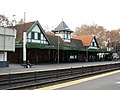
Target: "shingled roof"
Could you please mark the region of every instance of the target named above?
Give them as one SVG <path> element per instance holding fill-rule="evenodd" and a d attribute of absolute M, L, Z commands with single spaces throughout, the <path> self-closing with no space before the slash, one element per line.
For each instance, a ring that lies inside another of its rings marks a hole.
<path fill-rule="evenodd" d="M 71 38 L 71 42 L 74 46 L 79 47 L 83 47 L 82 41 L 80 40 L 75 39 Z"/>
<path fill-rule="evenodd" d="M 78 47 L 89 46 L 91 42 L 94 37 L 95 36 L 89 35 L 87 36 L 73 36 L 75 37 L 71 38 L 71 42 L 64 42 L 61 38 L 60 36 L 59 38 L 59 45 L 64 46 Z M 27 22 L 29 23 L 15 25 L 13 28 L 15 28 L 17 31 L 16 39 L 16 43 L 22 42 L 21 41 L 23 37 L 23 32 L 28 32 L 26 31 L 30 30 L 31 27 L 37 23 L 37 21 L 32 21 L 34 22 Z M 49 40 L 50 44 L 55 46 L 58 45 L 58 36 L 51 35 L 45 34 L 47 39 Z M 64 22 L 65 21 L 62 21 L 55 30 L 57 31 L 59 29 L 60 30 L 64 30 L 71 31 L 72 32 Z"/>
<path fill-rule="evenodd" d="M 16 39 L 16 43 L 18 43 L 22 40 L 23 36 L 23 32 L 27 32 L 36 21 L 32 21 L 34 22 L 31 22 L 23 24 L 18 24 L 12 27 L 13 29 L 14 27 L 17 31 Z"/>
<path fill-rule="evenodd" d="M 59 45 L 64 46 L 78 47 L 83 47 L 82 41 L 80 40 L 75 39 L 71 39 L 71 42 L 64 42 L 59 36 Z M 55 45 L 54 46 L 58 45 L 58 36 L 51 35 L 47 35 L 48 38 L 51 43 L 51 45 Z"/>
<path fill-rule="evenodd" d="M 83 46 L 90 46 L 90 44 L 92 40 L 94 37 L 93 35 L 89 35 L 85 36 L 75 36 L 72 38 L 79 40 L 81 40 L 83 44 Z"/>
<path fill-rule="evenodd" d="M 51 43 L 51 45 L 55 45 L 54 46 L 58 45 L 58 36 L 50 35 L 46 34 L 48 35 L 46 35 Z M 60 45 L 64 46 L 65 44 L 63 40 L 59 37 L 59 45 Z"/>
<path fill-rule="evenodd" d="M 58 25 L 57 29 L 56 27 L 54 31 L 53 29 L 52 32 L 65 31 L 74 32 L 72 31 L 71 31 L 67 25 L 66 25 L 64 21 L 63 21 Z"/>

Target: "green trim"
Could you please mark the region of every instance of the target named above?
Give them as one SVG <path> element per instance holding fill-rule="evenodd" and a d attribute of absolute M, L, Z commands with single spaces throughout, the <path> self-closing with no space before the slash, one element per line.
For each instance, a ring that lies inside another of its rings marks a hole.
<path fill-rule="evenodd" d="M 44 44 L 34 43 L 27 43 L 26 47 L 29 48 L 34 48 L 38 49 L 36 48 L 41 49 L 53 49 L 58 50 L 58 46 L 53 46 Z M 59 46 L 59 49 L 62 50 L 67 50 L 72 51 L 70 50 L 79 51 L 86 51 L 86 49 L 82 48 L 75 47 L 65 46 Z M 23 47 L 22 44 L 17 44 L 16 43 L 15 48 L 22 48 Z"/>
<path fill-rule="evenodd" d="M 58 46 L 54 46 L 42 44 L 34 43 L 28 43 L 27 46 L 27 48 L 34 48 L 47 49 L 53 49 L 57 50 L 58 48 Z M 59 49 L 62 50 L 69 50 L 82 51 L 87 51 L 85 49 L 76 47 L 64 46 L 59 46 Z"/>
<path fill-rule="evenodd" d="M 88 49 L 75 47 L 67 46 L 59 46 L 60 51 L 61 50 L 72 51 L 78 51 L 89 52 L 102 53 L 113 53 L 113 51 L 108 51 L 100 49 Z M 27 43 L 26 47 L 29 48 L 42 49 L 51 49 L 58 50 L 58 46 L 53 46 L 45 44 L 33 43 Z M 17 44 L 16 43 L 15 48 L 22 48 L 23 47 L 22 44 Z"/>
<path fill-rule="evenodd" d="M 101 53 L 113 53 L 113 51 L 108 51 L 101 49 L 87 49 L 88 52 L 92 52 Z"/>
<path fill-rule="evenodd" d="M 46 49 L 52 49 L 53 47 L 53 46 L 45 44 L 35 43 L 27 43 L 27 48 L 33 48 Z"/>
<path fill-rule="evenodd" d="M 43 29 L 39 22 L 40 21 L 36 21 L 28 30 L 27 33 L 27 37 L 29 33 L 33 31 L 31 30 L 37 25 L 40 30 L 40 31 L 46 39 L 46 40 L 50 45 L 51 43 L 47 37 L 46 34 Z M 31 39 L 32 39 L 32 38 L 31 37 Z"/>
<path fill-rule="evenodd" d="M 23 46 L 23 44 L 15 44 L 15 48 L 22 48 Z"/>
<path fill-rule="evenodd" d="M 59 46 L 60 50 L 65 50 L 74 51 L 72 50 L 77 51 L 86 51 L 86 49 L 78 47 L 65 46 L 60 46 L 60 48 Z M 56 47 L 57 47 L 57 46 L 56 45 Z"/>

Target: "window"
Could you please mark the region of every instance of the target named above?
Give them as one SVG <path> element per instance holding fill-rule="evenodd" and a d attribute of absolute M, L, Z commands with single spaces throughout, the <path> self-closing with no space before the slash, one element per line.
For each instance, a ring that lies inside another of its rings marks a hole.
<path fill-rule="evenodd" d="M 34 35 L 35 36 L 33 31 L 32 33 L 31 31 L 31 39 L 34 39 Z"/>
<path fill-rule="evenodd" d="M 67 31 L 67 37 L 68 39 L 68 35 L 69 35 Z"/>
<path fill-rule="evenodd" d="M 66 33 L 65 32 L 65 37 L 63 38 L 68 38 L 68 34 Z"/>
<path fill-rule="evenodd" d="M 41 35 L 42 34 L 38 33 L 38 40 L 41 40 Z"/>
<path fill-rule="evenodd" d="M 64 35 L 64 39 L 70 39 L 70 33 L 69 32 L 65 32 Z"/>
<path fill-rule="evenodd" d="M 70 39 L 70 34 L 68 34 L 68 39 Z"/>
<path fill-rule="evenodd" d="M 42 33 L 41 35 L 41 39 L 42 41 L 44 37 Z"/>
<path fill-rule="evenodd" d="M 48 44 L 48 43 L 45 37 L 42 33 L 38 32 L 31 32 L 31 37 L 32 41 L 31 42 L 44 44 Z M 30 41 L 29 40 L 29 42 L 30 42 Z"/>
<path fill-rule="evenodd" d="M 34 34 L 34 39 L 36 39 L 37 41 L 38 37 L 38 33 L 36 31 Z"/>
<path fill-rule="evenodd" d="M 92 46 L 94 47 L 95 46 L 95 42 L 92 42 Z"/>

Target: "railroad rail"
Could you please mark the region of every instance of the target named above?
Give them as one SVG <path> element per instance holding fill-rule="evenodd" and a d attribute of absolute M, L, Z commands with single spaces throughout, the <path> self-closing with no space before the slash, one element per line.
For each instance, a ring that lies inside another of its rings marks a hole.
<path fill-rule="evenodd" d="M 35 86 L 42 85 L 54 82 L 62 81 L 74 78 L 81 77 L 89 75 L 93 75 L 96 74 L 110 71 L 120 69 L 120 63 L 115 63 L 111 64 L 100 65 L 90 66 L 86 66 L 71 68 L 73 67 L 69 68 L 65 68 L 64 70 L 64 68 L 52 70 L 40 71 L 29 72 L 23 73 L 11 73 L 3 75 L 0 75 L 0 90 L 12 90 L 25 88 Z"/>

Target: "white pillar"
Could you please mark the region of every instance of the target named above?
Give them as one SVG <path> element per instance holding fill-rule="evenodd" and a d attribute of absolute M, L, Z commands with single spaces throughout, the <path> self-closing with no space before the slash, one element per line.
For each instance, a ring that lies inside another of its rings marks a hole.
<path fill-rule="evenodd" d="M 23 62 L 26 62 L 26 32 L 23 32 Z"/>
<path fill-rule="evenodd" d="M 0 52 L 0 61 L 7 61 L 7 52 Z"/>
<path fill-rule="evenodd" d="M 0 52 L 0 61 L 4 61 L 4 52 Z"/>

